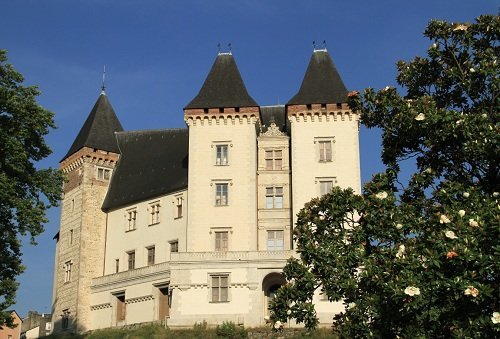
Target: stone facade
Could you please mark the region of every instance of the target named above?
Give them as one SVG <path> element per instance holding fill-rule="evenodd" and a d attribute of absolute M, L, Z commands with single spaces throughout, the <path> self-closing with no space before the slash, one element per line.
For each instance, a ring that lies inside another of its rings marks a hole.
<path fill-rule="evenodd" d="M 60 166 L 66 177 L 63 192 L 61 220 L 57 242 L 54 284 L 53 327 L 54 331 L 69 330 L 84 331 L 91 328 L 90 319 L 90 287 L 92 278 L 103 275 L 106 222 L 106 213 L 100 210 L 108 188 L 111 173 L 118 159 L 118 154 L 101 151 L 88 148 L 84 148 L 63 161 Z M 98 178 L 98 169 L 108 171 L 107 179 L 103 176 Z"/>
<path fill-rule="evenodd" d="M 333 186 L 350 187 L 360 193 L 359 145 L 358 140 L 359 116 L 336 98 L 346 98 L 347 93 L 325 50 L 313 54 L 303 85 L 291 104 L 284 106 L 250 106 L 255 103 L 246 91 L 231 55 L 219 56 L 199 94 L 183 111 L 188 132 L 124 132 L 121 136 L 129 149 L 143 152 L 144 140 L 153 140 L 165 147 L 185 145 L 186 158 L 178 165 L 159 160 L 166 148 L 156 148 L 149 154 L 136 158 L 125 152 L 118 154 L 84 146 L 60 164 L 68 179 L 64 189 L 60 229 L 56 251 L 56 267 L 54 289 L 54 330 L 70 329 L 79 331 L 148 322 L 161 322 L 173 327 L 191 327 L 194 323 L 205 321 L 212 326 L 229 320 L 246 326 L 263 326 L 269 313 L 268 304 L 275 292 L 285 281 L 280 273 L 289 258 L 296 255 L 292 235 L 297 213 L 307 201 L 330 191 Z M 321 324 L 330 324 L 334 314 L 342 310 L 342 304 L 328 302 L 318 291 L 314 300 Z M 168 166 L 178 169 L 186 164 L 184 185 L 173 185 L 172 180 L 153 173 L 185 173 L 166 170 Z M 319 90 L 308 88 L 315 78 L 315 74 L 328 74 Z M 117 182 L 127 182 L 127 189 L 111 194 Z M 174 187 L 153 195 L 146 193 L 167 184 Z M 139 179 L 152 175 L 158 181 L 144 180 Z M 231 84 L 219 84 L 226 79 L 233 79 Z M 229 98 L 222 97 L 233 90 L 235 94 Z M 186 139 L 184 144 L 178 142 L 183 134 Z M 216 101 L 224 107 L 209 106 Z M 108 200 L 123 202 L 106 205 Z M 90 124 L 81 130 L 90 131 Z M 135 172 L 126 174 L 122 168 Z"/>

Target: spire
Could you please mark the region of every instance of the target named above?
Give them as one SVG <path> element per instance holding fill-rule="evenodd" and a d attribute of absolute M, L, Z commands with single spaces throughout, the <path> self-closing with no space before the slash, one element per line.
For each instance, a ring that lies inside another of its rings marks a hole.
<path fill-rule="evenodd" d="M 249 95 L 245 86 L 231 52 L 231 45 L 228 44 L 229 52 L 220 52 L 220 45 L 218 55 L 201 89 L 198 94 L 184 109 L 226 107 L 247 107 L 258 106 L 254 99 Z"/>
<path fill-rule="evenodd" d="M 101 90 L 101 94 L 106 94 L 105 91 L 106 87 L 105 86 L 105 76 L 106 72 L 105 65 L 103 67 L 102 83 Z"/>
<path fill-rule="evenodd" d="M 123 131 L 123 129 L 105 93 L 101 93 L 75 140 L 67 153 L 61 161 L 65 159 L 79 150 L 84 147 L 88 147 L 116 153 L 120 153 L 117 144 L 114 132 Z"/>
<path fill-rule="evenodd" d="M 288 105 L 305 104 L 312 104 L 341 103 L 347 101 L 347 90 L 326 48 L 326 41 L 323 41 L 323 49 L 317 49 L 313 41 L 313 48 L 314 50 L 299 91 L 293 98 L 289 100 Z"/>

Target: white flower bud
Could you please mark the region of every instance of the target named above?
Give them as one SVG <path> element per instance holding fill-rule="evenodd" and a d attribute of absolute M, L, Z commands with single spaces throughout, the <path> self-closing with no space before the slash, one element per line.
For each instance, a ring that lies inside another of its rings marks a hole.
<path fill-rule="evenodd" d="M 463 210 L 459 210 L 458 215 L 459 213 L 460 217 L 462 217 L 467 213 Z"/>
<path fill-rule="evenodd" d="M 468 198 L 470 196 L 469 192 L 464 192 L 463 195 L 463 197 Z"/>

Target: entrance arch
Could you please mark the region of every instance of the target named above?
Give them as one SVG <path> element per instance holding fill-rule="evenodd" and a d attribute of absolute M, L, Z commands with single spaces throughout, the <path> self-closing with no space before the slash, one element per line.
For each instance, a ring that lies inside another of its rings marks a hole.
<path fill-rule="evenodd" d="M 276 292 L 280 287 L 286 283 L 286 281 L 282 274 L 277 272 L 268 273 L 264 278 L 262 282 L 262 289 L 264 300 L 264 315 L 267 316 L 269 315 L 269 303 L 274 297 Z"/>

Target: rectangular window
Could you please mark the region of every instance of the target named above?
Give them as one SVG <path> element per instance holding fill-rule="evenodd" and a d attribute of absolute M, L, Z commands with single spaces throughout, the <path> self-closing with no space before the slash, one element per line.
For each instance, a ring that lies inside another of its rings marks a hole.
<path fill-rule="evenodd" d="M 116 299 L 116 321 L 119 322 L 124 321 L 126 318 L 126 309 L 125 296 L 125 292 L 118 294 L 115 295 Z"/>
<path fill-rule="evenodd" d="M 218 206 L 223 206 L 228 205 L 228 186 L 227 182 L 222 184 L 216 184 L 216 190 L 215 205 Z"/>
<path fill-rule="evenodd" d="M 150 205 L 150 225 L 158 224 L 160 221 L 160 203 L 158 202 Z"/>
<path fill-rule="evenodd" d="M 74 232 L 72 228 L 69 233 L 69 245 L 72 245 L 73 243 L 73 236 Z"/>
<path fill-rule="evenodd" d="M 211 302 L 225 302 L 229 301 L 228 295 L 229 285 L 229 275 L 210 275 L 211 283 Z"/>
<path fill-rule="evenodd" d="M 183 198 L 181 197 L 177 197 L 176 200 L 176 218 L 181 218 L 183 215 Z"/>
<path fill-rule="evenodd" d="M 270 230 L 272 231 L 267 231 L 267 250 L 272 251 L 283 250 L 284 248 L 284 231 L 280 230 Z"/>
<path fill-rule="evenodd" d="M 228 249 L 228 231 L 218 231 L 216 232 L 215 233 L 215 250 L 218 251 L 227 251 Z"/>
<path fill-rule="evenodd" d="M 228 165 L 228 145 L 216 145 L 216 165 Z"/>
<path fill-rule="evenodd" d="M 71 261 L 67 261 L 64 265 L 64 282 L 66 283 L 71 281 L 71 277 L 72 261 L 70 260 Z"/>
<path fill-rule="evenodd" d="M 275 208 L 283 208 L 283 187 L 266 187 L 266 208 L 270 209 Z"/>
<path fill-rule="evenodd" d="M 148 266 L 156 264 L 155 263 L 155 247 L 153 246 L 147 248 L 147 264 Z"/>
<path fill-rule="evenodd" d="M 115 259 L 115 273 L 118 273 L 119 271 L 119 259 Z"/>
<path fill-rule="evenodd" d="M 100 180 L 109 180 L 111 175 L 111 171 L 110 169 L 102 168 L 97 168 L 97 179 Z"/>
<path fill-rule="evenodd" d="M 135 269 L 135 251 L 129 251 L 131 252 L 127 252 L 128 258 L 128 270 L 131 270 Z"/>
<path fill-rule="evenodd" d="M 281 170 L 282 168 L 283 151 L 281 150 L 266 150 L 265 152 L 265 156 L 266 170 Z"/>
<path fill-rule="evenodd" d="M 170 244 L 170 252 L 173 253 L 177 253 L 178 251 L 178 241 L 171 241 Z"/>
<path fill-rule="evenodd" d="M 320 141 L 318 142 L 319 146 L 319 161 L 322 162 L 331 162 L 332 160 L 332 143 L 331 139 L 326 141 Z"/>
<path fill-rule="evenodd" d="M 319 182 L 320 186 L 320 193 L 321 197 L 323 195 L 331 192 L 333 187 L 333 181 L 329 180 L 325 180 L 327 181 L 321 181 Z"/>
<path fill-rule="evenodd" d="M 136 225 L 137 211 L 135 210 L 131 210 L 127 212 L 127 231 L 131 231 L 136 229 Z"/>
<path fill-rule="evenodd" d="M 62 316 L 61 314 L 62 320 L 62 329 L 64 330 L 68 329 L 69 325 L 69 319 L 70 313 L 69 309 L 66 309 L 62 310 Z"/>

